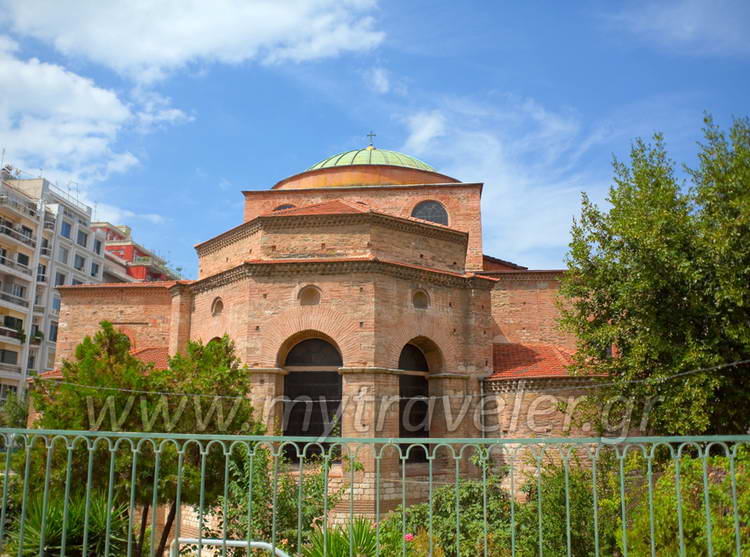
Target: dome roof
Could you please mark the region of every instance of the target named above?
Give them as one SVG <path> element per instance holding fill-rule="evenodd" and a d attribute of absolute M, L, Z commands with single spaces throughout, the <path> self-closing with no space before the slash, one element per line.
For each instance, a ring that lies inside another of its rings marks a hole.
<path fill-rule="evenodd" d="M 331 156 L 321 161 L 307 169 L 307 171 L 345 166 L 366 165 L 381 165 L 402 167 L 433 172 L 436 172 L 434 168 L 420 160 L 405 154 L 395 151 L 369 147 L 361 149 L 348 151 Z"/>

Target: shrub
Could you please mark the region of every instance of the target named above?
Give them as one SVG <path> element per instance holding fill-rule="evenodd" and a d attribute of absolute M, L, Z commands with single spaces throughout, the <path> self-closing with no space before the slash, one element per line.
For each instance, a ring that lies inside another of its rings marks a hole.
<path fill-rule="evenodd" d="M 484 554 L 484 492 L 481 480 L 460 480 L 458 486 L 459 530 L 460 556 L 457 551 L 456 520 L 456 497 L 454 485 L 448 485 L 435 489 L 433 493 L 432 534 L 434 547 L 447 557 L 466 557 Z M 426 502 L 399 508 L 388 514 L 381 523 L 380 539 L 383 555 L 402 555 L 402 544 L 407 545 L 407 555 L 422 555 L 418 549 L 426 539 L 429 543 L 429 533 L 426 529 L 429 523 L 429 507 Z M 492 550 L 505 546 L 510 537 L 510 499 L 508 493 L 500 487 L 500 477 L 493 475 L 487 479 L 487 514 L 488 550 L 490 555 L 502 555 Z M 415 536 L 409 543 L 404 540 L 402 521 L 406 522 L 406 533 Z"/>
<path fill-rule="evenodd" d="M 127 505 L 118 505 L 110 509 L 105 494 L 94 492 L 90 495 L 89 507 L 87 555 L 104 555 L 107 536 L 107 519 L 111 514 L 109 541 L 109 555 L 121 555 L 125 553 L 127 544 L 128 512 Z M 10 554 L 25 556 L 38 556 L 41 541 L 43 513 L 43 500 L 41 496 L 36 496 L 29 502 L 24 523 L 24 537 L 20 551 L 20 516 L 16 519 L 8 539 L 6 550 Z M 66 540 L 66 555 L 73 557 L 82 555 L 84 526 L 86 507 L 85 494 L 79 494 L 69 500 L 68 509 L 68 521 L 65 534 Z M 61 551 L 63 531 L 64 502 L 63 498 L 52 498 L 48 500 L 45 528 L 45 536 L 42 556 L 49 557 L 59 555 Z"/>

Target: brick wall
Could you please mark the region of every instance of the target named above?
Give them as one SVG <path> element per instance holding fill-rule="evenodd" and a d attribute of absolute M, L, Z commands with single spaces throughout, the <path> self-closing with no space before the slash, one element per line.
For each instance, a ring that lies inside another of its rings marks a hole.
<path fill-rule="evenodd" d="M 99 323 L 104 320 L 111 322 L 131 338 L 131 348 L 138 349 L 149 347 L 169 345 L 170 323 L 172 296 L 168 288 L 164 286 L 139 285 L 135 287 L 95 286 L 86 288 L 74 287 L 59 288 L 62 302 L 60 313 L 55 368 L 59 367 L 63 359 L 69 359 L 77 346 L 85 336 L 95 334 L 100 328 Z"/>
<path fill-rule="evenodd" d="M 338 199 L 355 202 L 360 201 L 366 203 L 374 210 L 398 216 L 408 217 L 416 204 L 425 200 L 435 200 L 441 202 L 449 213 L 449 227 L 469 233 L 466 267 L 472 270 L 482 270 L 482 258 L 481 217 L 480 205 L 481 184 L 452 184 L 437 186 L 423 185 L 326 188 L 297 190 L 264 190 L 243 192 L 245 196 L 244 219 L 246 223 L 259 215 L 269 213 L 282 204 L 290 204 L 298 207 Z"/>
<path fill-rule="evenodd" d="M 560 273 L 543 273 L 530 271 L 495 274 L 499 279 L 492 292 L 491 300 L 494 337 L 494 342 L 529 343 L 541 343 L 554 344 L 571 348 L 575 347 L 574 337 L 560 330 L 557 322 L 559 315 L 555 302 L 559 289 Z"/>

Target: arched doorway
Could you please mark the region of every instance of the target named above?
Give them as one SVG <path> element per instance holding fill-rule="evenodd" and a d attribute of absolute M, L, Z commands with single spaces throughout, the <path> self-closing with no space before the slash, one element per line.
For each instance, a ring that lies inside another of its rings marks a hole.
<path fill-rule="evenodd" d="M 316 437 L 338 435 L 339 411 L 342 394 L 342 381 L 338 370 L 342 365 L 341 355 L 333 344 L 321 338 L 307 338 L 294 345 L 287 354 L 283 364 L 288 373 L 284 379 L 284 393 L 286 402 L 284 415 L 283 434 L 289 436 L 305 436 Z"/>
<path fill-rule="evenodd" d="M 416 344 L 408 343 L 402 349 L 399 357 L 398 368 L 403 371 L 399 376 L 399 437 L 424 438 L 429 437 L 429 390 L 427 375 L 431 370 L 424 352 Z M 409 453 L 408 462 L 425 462 L 427 457 L 427 452 L 421 448 L 415 446 Z M 403 454 L 408 449 L 408 445 L 403 445 L 401 449 Z"/>

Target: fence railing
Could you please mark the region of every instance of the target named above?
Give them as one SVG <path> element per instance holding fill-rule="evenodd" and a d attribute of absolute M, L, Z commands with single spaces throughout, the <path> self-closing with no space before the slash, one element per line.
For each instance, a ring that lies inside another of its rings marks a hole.
<path fill-rule="evenodd" d="M 465 438 L 326 438 L 0 429 L 4 460 L 0 522 L 1 555 L 164 555 L 170 548 L 197 555 L 248 555 L 243 547 L 264 547 L 306 557 L 357 555 L 410 556 L 645 555 L 750 555 L 750 436 L 507 439 Z"/>

